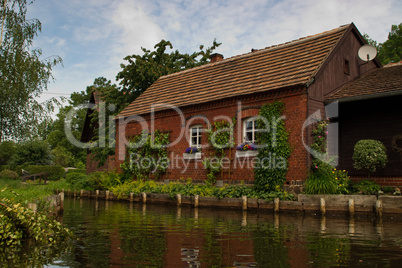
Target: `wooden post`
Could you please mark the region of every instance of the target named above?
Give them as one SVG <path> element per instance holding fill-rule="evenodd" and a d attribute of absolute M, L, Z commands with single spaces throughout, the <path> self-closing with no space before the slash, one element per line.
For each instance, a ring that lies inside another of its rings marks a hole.
<path fill-rule="evenodd" d="M 130 202 L 133 202 L 134 200 L 134 193 L 131 192 L 130 195 Z"/>
<path fill-rule="evenodd" d="M 182 200 L 181 196 L 182 198 L 181 194 L 177 194 L 176 197 L 177 201 L 177 205 L 180 206 L 181 206 L 182 202 Z"/>
<path fill-rule="evenodd" d="M 381 218 L 382 217 L 383 207 L 382 200 L 377 200 L 376 203 L 376 213 L 377 217 Z"/>
<path fill-rule="evenodd" d="M 99 197 L 99 190 L 96 190 L 96 199 L 100 198 Z"/>
<path fill-rule="evenodd" d="M 248 204 L 247 196 L 242 196 L 242 208 L 243 210 L 247 210 Z"/>
<path fill-rule="evenodd" d="M 142 194 L 143 203 L 145 204 L 147 200 L 147 195 L 144 191 Z"/>
<path fill-rule="evenodd" d="M 195 195 L 194 200 L 194 207 L 198 208 L 199 204 L 199 195 Z"/>
<path fill-rule="evenodd" d="M 106 192 L 106 200 L 109 200 L 109 196 L 110 192 L 108 189 Z"/>
<path fill-rule="evenodd" d="M 350 216 L 353 216 L 355 212 L 354 201 L 354 199 L 349 199 L 349 210 Z"/>
<path fill-rule="evenodd" d="M 279 198 L 275 198 L 274 201 L 274 212 L 277 213 L 279 212 L 279 202 L 280 202 Z"/>
<path fill-rule="evenodd" d="M 320 210 L 322 215 L 325 215 L 326 213 L 325 199 L 324 198 L 320 198 Z"/>
<path fill-rule="evenodd" d="M 64 209 L 64 191 L 59 193 L 60 199 L 60 205 L 61 209 Z"/>

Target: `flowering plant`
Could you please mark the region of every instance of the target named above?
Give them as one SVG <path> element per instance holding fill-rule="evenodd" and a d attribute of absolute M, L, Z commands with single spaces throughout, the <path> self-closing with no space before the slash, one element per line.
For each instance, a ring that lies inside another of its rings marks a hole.
<path fill-rule="evenodd" d="M 236 150 L 244 151 L 253 150 L 257 150 L 257 147 L 256 149 L 255 144 L 251 144 L 245 143 L 246 144 L 241 144 L 236 147 Z"/>
<path fill-rule="evenodd" d="M 195 153 L 199 152 L 199 149 L 196 147 L 188 147 L 185 151 L 185 153 L 191 154 L 195 154 Z"/>

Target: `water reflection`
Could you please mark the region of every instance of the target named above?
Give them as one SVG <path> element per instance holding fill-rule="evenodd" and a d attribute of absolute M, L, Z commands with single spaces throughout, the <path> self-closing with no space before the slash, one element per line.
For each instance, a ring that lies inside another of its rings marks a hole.
<path fill-rule="evenodd" d="M 337 218 L 289 215 L 236 210 L 224 210 L 131 203 L 122 203 L 110 201 L 74 199 L 66 199 L 63 223 L 76 233 L 77 238 L 53 265 L 47 267 L 233 267 L 327 267 L 331 266 L 370 267 L 398 267 L 402 258 L 402 221 L 394 220 L 375 221 L 367 218 Z"/>

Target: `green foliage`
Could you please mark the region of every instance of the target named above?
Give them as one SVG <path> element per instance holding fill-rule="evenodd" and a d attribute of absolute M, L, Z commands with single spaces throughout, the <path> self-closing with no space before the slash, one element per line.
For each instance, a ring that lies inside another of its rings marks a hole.
<path fill-rule="evenodd" d="M 10 161 L 15 153 L 16 149 L 16 144 L 12 141 L 4 141 L 0 143 L 0 165 L 5 165 L 10 164 Z"/>
<path fill-rule="evenodd" d="M 9 247 L 13 247 L 20 246 L 23 240 L 29 239 L 33 244 L 45 245 L 50 247 L 59 243 L 67 238 L 72 236 L 71 232 L 66 228 L 65 228 L 58 222 L 38 212 L 36 213 L 26 208 L 19 203 L 16 203 L 6 198 L 2 198 L 0 202 L 0 248 Z"/>
<path fill-rule="evenodd" d="M 285 127 L 285 123 L 281 117 L 285 107 L 284 103 L 280 101 L 276 101 L 272 103 L 264 105 L 259 112 L 259 116 L 264 119 L 259 119 L 257 123 L 260 129 L 267 131 L 258 132 L 257 139 L 257 144 L 265 147 L 259 148 L 258 151 L 257 161 L 254 169 L 255 187 L 259 192 L 272 192 L 282 187 L 286 179 L 286 175 L 288 170 L 288 159 L 290 156 L 292 150 L 288 140 L 289 134 Z M 272 164 L 274 159 L 276 163 L 275 165 Z"/>
<path fill-rule="evenodd" d="M 381 186 L 372 181 L 368 180 L 363 180 L 361 181 L 352 185 L 353 192 L 354 192 L 365 195 L 377 195 L 381 188 Z"/>
<path fill-rule="evenodd" d="M 375 140 L 360 140 L 355 144 L 354 151 L 352 159 L 354 160 L 354 168 L 358 169 L 358 170 L 362 169 L 367 171 L 369 176 L 379 168 L 384 168 L 388 160 L 385 147 L 383 143 L 379 141 Z"/>
<path fill-rule="evenodd" d="M 44 104 L 40 103 L 38 97 L 47 87 L 47 85 L 52 78 L 52 68 L 61 62 L 61 58 L 57 57 L 41 60 L 42 56 L 42 52 L 40 48 L 32 49 L 33 39 L 41 30 L 41 23 L 36 19 L 26 19 L 27 9 L 28 4 L 26 0 L 9 0 L 6 5 L 0 4 L 0 11 L 2 22 L 0 50 L 0 141 L 11 139 L 16 140 L 26 140 L 35 137 L 39 134 L 42 122 L 50 119 L 50 115 L 57 100 L 54 98 L 48 101 Z"/>
<path fill-rule="evenodd" d="M 33 140 L 18 144 L 14 155 L 12 161 L 12 165 L 47 165 L 51 163 L 50 149 L 48 143 L 44 141 L 37 140 Z"/>
<path fill-rule="evenodd" d="M 96 188 L 96 184 L 92 181 L 88 180 L 88 176 L 86 174 L 80 173 L 67 173 L 66 178 L 66 182 L 70 184 L 71 186 L 70 188 L 74 190 L 82 190 L 80 189 L 87 190 L 95 190 Z"/>
<path fill-rule="evenodd" d="M 330 168 L 318 168 L 316 172 L 311 172 L 305 183 L 305 193 L 310 194 L 337 194 L 337 185 L 335 181 L 336 180 L 331 179 L 331 173 Z"/>
<path fill-rule="evenodd" d="M 59 180 L 64 177 L 65 173 L 64 167 L 55 165 L 56 166 L 44 165 L 30 165 L 26 167 L 26 170 L 31 174 L 44 173 L 48 173 L 48 180 Z"/>
<path fill-rule="evenodd" d="M 166 146 L 169 142 L 169 133 L 162 133 L 157 130 L 151 135 L 144 131 L 141 135 L 134 136 L 130 142 L 128 152 L 129 150 L 129 157 L 127 157 L 121 167 L 127 178 L 135 178 L 138 180 L 145 180 L 151 177 L 157 178 L 164 173 L 165 173 L 169 165 L 169 160 Z"/>
<path fill-rule="evenodd" d="M 19 178 L 19 175 L 14 171 L 7 169 L 0 172 L 0 178 L 16 179 Z"/>
<path fill-rule="evenodd" d="M 87 87 L 87 91 L 73 92 L 68 100 L 68 105 L 60 108 L 56 118 L 48 127 L 48 134 L 45 140 L 50 144 L 53 163 L 59 165 L 66 167 L 72 166 L 77 167 L 77 164 L 86 162 L 86 148 L 81 148 L 72 144 L 67 137 L 67 133 L 65 127 L 67 123 L 71 129 L 71 133 L 74 139 L 80 140 L 85 120 L 87 109 L 76 109 L 81 105 L 88 101 L 90 94 L 90 89 Z M 73 117 L 68 119 L 67 115 L 73 111 L 76 111 Z"/>
<path fill-rule="evenodd" d="M 193 196 L 197 195 L 202 196 L 211 196 L 219 198 L 239 198 L 246 195 L 249 198 L 262 198 L 268 200 L 272 200 L 277 197 L 283 200 L 294 200 L 294 196 L 287 193 L 279 191 L 262 193 L 258 192 L 252 187 L 244 185 L 226 185 L 222 187 L 218 187 L 208 184 L 193 184 L 190 178 L 187 182 L 183 183 L 182 181 L 176 182 L 171 182 L 167 184 L 161 184 L 154 181 L 145 181 L 141 180 L 133 181 L 128 181 L 110 188 L 111 191 L 120 198 L 127 197 L 132 193 L 138 195 L 143 192 L 152 193 L 169 194 L 173 199 L 178 194 L 185 196 Z"/>
<path fill-rule="evenodd" d="M 402 23 L 398 25 L 392 25 L 391 27 L 391 31 L 389 32 L 388 39 L 383 43 L 379 44 L 378 49 L 378 58 L 382 64 L 395 63 L 396 63 L 402 60 Z"/>
<path fill-rule="evenodd" d="M 213 127 L 214 130 L 210 129 L 206 131 L 206 133 L 209 144 L 214 150 L 211 152 L 204 158 L 203 163 L 204 166 L 208 171 L 206 183 L 211 185 L 215 183 L 217 175 L 222 169 L 224 165 L 224 160 L 226 155 L 224 150 L 230 149 L 234 147 L 234 126 L 236 123 L 236 119 L 232 118 L 231 122 L 225 121 L 218 121 L 214 122 Z"/>
<path fill-rule="evenodd" d="M 330 165 L 331 160 L 326 151 L 327 145 L 327 134 L 328 136 L 327 127 L 330 121 L 326 120 L 316 122 L 315 129 L 312 131 L 313 141 L 311 148 L 325 157 L 328 162 L 324 162 L 320 159 L 313 157 L 311 170 L 305 184 L 305 192 L 308 194 L 349 194 L 349 186 L 350 180 L 348 174 L 345 170 L 338 170 Z"/>

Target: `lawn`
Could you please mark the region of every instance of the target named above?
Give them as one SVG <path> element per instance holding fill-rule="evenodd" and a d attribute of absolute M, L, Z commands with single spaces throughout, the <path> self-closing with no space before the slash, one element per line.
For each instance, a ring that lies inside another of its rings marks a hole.
<path fill-rule="evenodd" d="M 54 194 L 56 189 L 69 188 L 68 184 L 63 179 L 56 181 L 50 181 L 46 184 L 40 184 L 31 181 L 23 182 L 20 180 L 0 178 L 0 199 L 3 198 L 13 199 L 17 202 L 22 203 L 26 203 L 33 202 L 36 200 L 40 200 Z"/>

